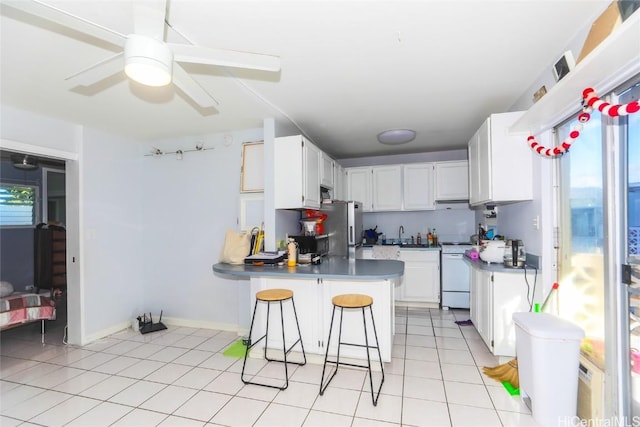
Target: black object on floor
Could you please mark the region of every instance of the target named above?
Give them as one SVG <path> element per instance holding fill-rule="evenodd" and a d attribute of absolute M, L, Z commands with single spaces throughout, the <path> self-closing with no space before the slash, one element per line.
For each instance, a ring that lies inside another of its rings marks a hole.
<path fill-rule="evenodd" d="M 156 323 L 153 323 L 151 312 L 147 320 L 146 313 L 145 313 L 143 318 L 138 317 L 139 325 L 139 329 L 141 334 L 145 334 L 162 330 L 166 330 L 168 328 L 161 322 L 162 316 L 162 310 L 160 316 L 160 321 Z"/>
<path fill-rule="evenodd" d="M 457 325 L 462 326 L 472 326 L 473 324 L 471 320 L 469 318 L 468 320 L 456 321 L 455 322 Z"/>

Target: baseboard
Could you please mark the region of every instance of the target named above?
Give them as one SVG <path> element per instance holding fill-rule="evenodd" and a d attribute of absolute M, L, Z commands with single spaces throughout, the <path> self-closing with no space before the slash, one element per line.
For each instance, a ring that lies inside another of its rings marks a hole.
<path fill-rule="evenodd" d="M 199 320 L 168 317 L 162 316 L 162 323 L 168 326 L 185 327 L 200 329 L 208 329 L 226 331 L 237 332 L 238 336 L 244 336 L 248 335 L 248 329 L 238 327 L 238 325 L 225 323 L 204 321 Z M 84 346 L 105 338 L 118 332 L 131 328 L 131 321 L 129 320 L 104 329 L 87 336 L 82 341 L 82 346 Z M 170 332 L 172 328 L 168 328 Z"/>
<path fill-rule="evenodd" d="M 131 321 L 124 321 L 126 322 L 121 322 L 115 325 L 86 336 L 81 340 L 81 346 L 85 346 L 99 340 L 107 337 L 123 330 L 131 327 Z"/>

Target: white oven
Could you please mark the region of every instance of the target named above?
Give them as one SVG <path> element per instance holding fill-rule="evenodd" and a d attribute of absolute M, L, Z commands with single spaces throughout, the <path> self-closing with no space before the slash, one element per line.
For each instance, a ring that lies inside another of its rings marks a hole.
<path fill-rule="evenodd" d="M 465 250 L 470 249 L 471 244 L 464 244 L 442 243 L 441 260 L 441 306 L 444 308 L 470 308 L 470 267 L 463 259 Z"/>

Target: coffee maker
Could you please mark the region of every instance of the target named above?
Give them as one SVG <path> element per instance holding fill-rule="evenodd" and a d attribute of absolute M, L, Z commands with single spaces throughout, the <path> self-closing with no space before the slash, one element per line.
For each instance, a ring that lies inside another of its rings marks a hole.
<path fill-rule="evenodd" d="M 526 260 L 526 254 L 522 240 L 512 239 L 507 241 L 505 247 L 503 261 L 505 267 L 516 268 L 524 268 Z"/>

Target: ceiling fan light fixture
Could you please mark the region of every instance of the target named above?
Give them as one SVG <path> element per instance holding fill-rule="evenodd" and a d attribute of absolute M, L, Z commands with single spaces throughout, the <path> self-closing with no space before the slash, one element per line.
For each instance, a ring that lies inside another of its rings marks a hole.
<path fill-rule="evenodd" d="M 417 133 L 413 130 L 407 129 L 392 129 L 381 132 L 377 136 L 377 138 L 380 143 L 387 145 L 395 145 L 407 143 L 415 139 Z"/>
<path fill-rule="evenodd" d="M 128 77 L 135 81 L 145 85 L 154 87 L 165 86 L 171 83 L 172 79 L 172 73 L 173 55 L 170 49 L 166 46 L 164 42 L 145 36 L 130 34 L 127 39 L 124 50 L 125 54 L 125 72 Z"/>
<path fill-rule="evenodd" d="M 11 161 L 14 167 L 24 170 L 35 170 L 38 166 L 38 162 L 36 158 L 32 156 L 26 155 L 17 154 L 11 156 Z"/>

